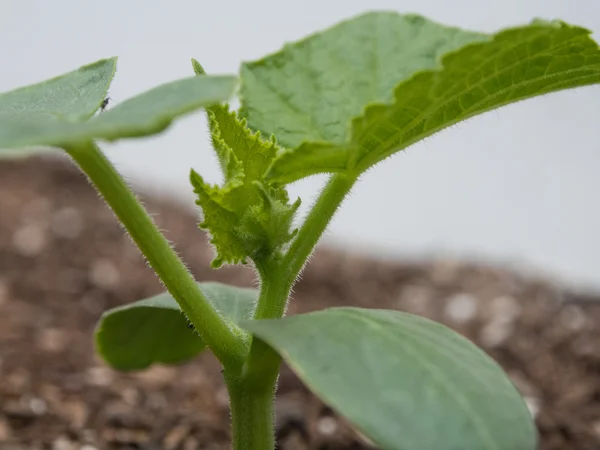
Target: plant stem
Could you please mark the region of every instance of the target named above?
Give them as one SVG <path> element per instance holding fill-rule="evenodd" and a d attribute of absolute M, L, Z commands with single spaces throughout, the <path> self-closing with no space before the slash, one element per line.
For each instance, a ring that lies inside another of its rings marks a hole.
<path fill-rule="evenodd" d="M 225 375 L 229 393 L 232 424 L 233 450 L 273 450 L 275 446 L 274 425 L 274 399 L 276 387 L 277 371 L 274 377 L 258 380 L 253 377 L 229 377 Z"/>
<path fill-rule="evenodd" d="M 293 277 L 294 281 L 300 273 L 332 218 L 344 199 L 351 189 L 357 179 L 352 176 L 344 174 L 335 174 L 330 179 L 314 205 L 285 256 L 283 263 L 289 277 Z"/>
<path fill-rule="evenodd" d="M 68 153 L 85 173 L 124 226 L 168 291 L 175 299 L 206 343 L 225 367 L 241 368 L 247 352 L 241 338 L 244 332 L 235 325 L 223 319 L 206 298 L 183 263 L 161 233 L 129 187 L 110 162 L 94 143 L 90 143 L 67 149 Z"/>
<path fill-rule="evenodd" d="M 290 292 L 296 280 L 330 221 L 355 182 L 355 178 L 342 174 L 337 174 L 332 176 L 318 198 L 286 254 L 282 258 L 279 254 L 263 260 L 254 261 L 262 281 L 261 291 L 253 319 L 257 320 L 283 317 Z"/>
<path fill-rule="evenodd" d="M 265 260 L 255 261 L 255 265 L 259 273 L 261 281 L 261 287 L 256 309 L 253 317 L 255 320 L 262 319 L 279 318 L 283 316 L 285 307 L 285 302 L 280 299 L 287 299 L 291 288 L 288 275 L 285 271 L 282 265 L 282 258 L 280 254 L 274 257 L 270 257 Z"/>
<path fill-rule="evenodd" d="M 275 448 L 273 421 L 273 405 L 281 358 L 271 347 L 257 339 L 253 339 L 249 355 L 241 376 L 225 376 L 229 392 L 232 417 L 233 450 L 271 450 Z M 255 261 L 261 280 L 261 290 L 254 316 L 254 320 L 279 318 L 283 316 L 292 287 L 319 239 L 343 200 L 355 182 L 355 178 L 342 175 L 334 175 L 325 187 L 302 226 L 296 238 L 285 255 L 275 255 L 265 259 Z"/>
<path fill-rule="evenodd" d="M 275 442 L 273 421 L 274 415 L 273 408 L 276 389 L 276 383 L 279 373 L 280 358 L 278 354 L 262 341 L 254 339 L 249 355 L 241 375 L 230 376 L 226 370 L 224 374 L 230 397 L 230 405 L 232 420 L 233 450 L 274 450 Z M 267 260 L 256 263 L 262 280 L 256 316 L 261 305 L 271 305 L 279 303 L 282 295 L 286 298 L 289 292 L 286 288 L 285 280 L 279 276 L 280 258 L 271 258 Z M 264 314 L 274 313 L 275 309 L 267 310 Z"/>

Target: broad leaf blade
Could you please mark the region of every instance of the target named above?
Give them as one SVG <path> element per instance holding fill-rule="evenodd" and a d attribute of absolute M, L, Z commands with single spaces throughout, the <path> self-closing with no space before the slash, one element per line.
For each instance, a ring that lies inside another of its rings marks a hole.
<path fill-rule="evenodd" d="M 562 23 L 549 23 L 537 22 L 529 26 L 508 30 L 495 35 L 492 41 L 473 45 L 446 56 L 442 59 L 443 70 L 419 73 L 411 79 L 399 85 L 395 92 L 395 103 L 389 106 L 378 105 L 369 107 L 364 116 L 353 121 L 353 143 L 360 151 L 357 164 L 362 171 L 393 153 L 462 120 L 517 101 L 561 90 L 600 83 L 600 47 L 589 37 L 590 31 Z"/>
<path fill-rule="evenodd" d="M 32 118 L 55 120 L 62 118 L 75 120 L 79 119 L 84 120 L 90 118 L 99 107 L 105 97 L 115 72 L 117 57 L 105 59 L 83 66 L 76 70 L 45 81 L 0 94 L 0 122 L 7 117 Z"/>
<path fill-rule="evenodd" d="M 63 117 L 51 118 L 42 118 L 38 115 L 25 115 L 17 117 L 5 116 L 0 117 L 0 148 L 14 148 L 44 145 L 63 148 L 98 139 L 111 141 L 122 138 L 146 136 L 159 133 L 169 126 L 175 118 L 198 109 L 227 100 L 235 88 L 236 78 L 229 76 L 208 76 L 183 79 L 160 86 L 126 101 L 88 120 L 84 117 L 67 119 Z"/>
<path fill-rule="evenodd" d="M 136 137 L 159 133 L 169 126 L 175 118 L 198 109 L 229 100 L 237 83 L 237 78 L 232 76 L 207 76 L 186 78 L 159 86 L 122 103 L 103 113 L 90 122 L 93 126 L 91 133 L 97 134 L 96 138 L 111 140 L 127 137 Z"/>
<path fill-rule="evenodd" d="M 165 293 L 108 311 L 101 317 L 96 332 L 96 343 L 99 353 L 109 365 L 119 370 L 141 370 L 153 364 L 173 364 L 185 361 L 195 356 L 205 349 L 205 344 L 192 328 L 176 302 L 169 293 Z M 240 288 L 217 283 L 207 282 L 199 284 L 203 292 L 219 312 L 236 322 L 251 317 L 257 295 L 254 289 Z"/>
<path fill-rule="evenodd" d="M 58 120 L 87 120 L 92 116 L 106 96 L 107 91 L 115 73 L 117 58 L 102 59 L 94 63 L 83 66 L 76 70 L 39 83 L 20 88 L 0 94 L 0 157 L 15 157 L 22 156 L 18 150 L 3 150 L 2 147 L 21 147 L 21 145 L 11 146 L 11 139 L 5 128 L 7 122 L 14 124 L 22 121 L 35 123 L 48 121 L 52 123 Z M 26 155 L 37 152 L 37 150 L 21 150 Z M 32 145 L 47 145 L 39 142 Z M 41 153 L 48 149 L 40 149 Z"/>
<path fill-rule="evenodd" d="M 287 148 L 272 165 L 268 178 L 275 182 L 286 183 L 320 172 L 360 172 L 395 152 L 456 122 L 503 105 L 546 93 L 600 82 L 600 51 L 587 30 L 562 23 L 537 21 L 529 25 L 488 35 L 447 27 L 418 16 L 384 12 L 365 14 L 286 47 L 282 50 L 261 60 L 242 65 L 241 112 L 252 128 L 275 135 L 282 146 Z M 324 158 L 318 159 L 320 150 L 325 150 Z"/>
<path fill-rule="evenodd" d="M 243 64 L 241 70 L 241 88 L 242 112 L 248 119 L 250 126 L 266 133 L 274 133 L 283 147 L 294 148 L 304 142 L 326 142 L 342 146 L 350 141 L 350 121 L 361 115 L 368 104 L 393 101 L 393 91 L 400 80 L 408 78 L 418 71 L 436 68 L 440 56 L 474 41 L 485 39 L 484 35 L 441 26 L 417 15 L 400 15 L 389 11 L 364 14 L 300 41 L 288 45 L 281 51 L 256 62 Z"/>
<path fill-rule="evenodd" d="M 51 154 L 55 155 L 60 152 L 56 148 L 48 147 L 34 147 L 32 148 L 28 148 L 0 149 L 0 159 L 5 158 L 15 159 L 26 158 L 33 156 L 38 156 L 42 155 Z"/>
<path fill-rule="evenodd" d="M 241 325 L 274 348 L 308 386 L 327 403 L 350 421 L 381 448 L 404 450 L 457 449 L 468 450 L 535 450 L 537 437 L 530 414 L 514 386 L 495 362 L 468 340 L 438 323 L 397 311 L 335 308 L 276 320 L 244 321 Z"/>

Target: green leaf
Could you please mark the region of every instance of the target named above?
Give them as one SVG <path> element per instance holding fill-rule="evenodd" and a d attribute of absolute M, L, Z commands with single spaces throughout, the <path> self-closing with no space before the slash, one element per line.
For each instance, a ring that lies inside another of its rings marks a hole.
<path fill-rule="evenodd" d="M 0 94 L 0 121 L 4 121 L 6 117 L 32 118 L 54 120 L 58 119 L 85 120 L 90 118 L 99 107 L 105 97 L 116 70 L 117 57 L 108 58 L 83 66 L 76 70 L 45 81 Z"/>
<path fill-rule="evenodd" d="M 167 128 L 176 117 L 183 115 L 214 104 L 226 101 L 230 98 L 237 84 L 237 78 L 232 76 L 207 76 L 186 78 L 159 86 L 122 103 L 99 115 L 94 120 L 100 138 L 108 140 L 114 140 L 124 137 L 135 137 L 156 134 Z"/>
<path fill-rule="evenodd" d="M 27 121 L 38 122 L 62 120 L 88 120 L 99 107 L 106 95 L 116 69 L 117 57 L 105 59 L 83 66 L 76 70 L 37 84 L 31 85 L 0 94 L 0 131 L 3 123 L 19 121 Z M 0 134 L 0 157 L 14 157 L 27 156 L 32 153 L 47 152 L 45 148 L 23 150 L 5 149 L 10 146 L 5 131 Z M 45 143 L 37 143 L 33 145 L 45 145 Z"/>
<path fill-rule="evenodd" d="M 245 321 L 239 324 L 274 348 L 309 388 L 383 449 L 414 450 L 448 449 L 473 450 L 535 450 L 537 437 L 531 416 L 518 392 L 499 366 L 473 343 L 442 325 L 420 317 L 396 311 L 368 310 L 357 308 L 334 308 L 312 313 L 271 320 Z"/>
<path fill-rule="evenodd" d="M 281 183 L 292 182 L 309 175 L 324 172 L 346 172 L 357 174 L 396 152 L 459 121 L 504 105 L 551 92 L 600 82 L 600 49 L 591 38 L 589 30 L 559 22 L 536 21 L 529 25 L 488 35 L 443 26 L 419 16 L 379 12 L 365 14 L 286 47 L 279 52 L 258 61 L 244 64 L 241 70 L 241 112 L 251 128 L 274 134 L 287 150 L 279 153 L 268 174 L 268 179 Z"/>
<path fill-rule="evenodd" d="M 99 353 L 107 363 L 116 369 L 126 371 L 144 369 L 153 364 L 176 364 L 190 359 L 205 349 L 205 344 L 189 323 L 176 302 L 170 294 L 165 293 L 107 311 L 102 315 L 96 330 L 96 345 Z M 254 309 L 257 293 L 255 289 L 242 288 L 211 282 L 198 283 L 202 291 L 220 313 L 236 322 L 251 317 Z"/>
<path fill-rule="evenodd" d="M 228 100 L 236 85 L 236 78 L 231 76 L 207 76 L 187 78 L 159 86 L 124 102 L 90 119 L 90 115 L 98 108 L 104 98 L 109 79 L 103 89 L 97 89 L 89 94 L 94 100 L 69 103 L 69 89 L 53 89 L 54 84 L 50 83 L 49 93 L 43 89 L 44 83 L 31 87 L 31 93 L 25 88 L 0 95 L 0 148 L 10 149 L 37 146 L 49 146 L 63 148 L 98 139 L 112 141 L 122 138 L 146 136 L 159 133 L 168 127 L 175 118 L 203 107 Z M 47 99 L 48 95 L 55 100 L 59 113 L 50 108 L 51 104 Z M 72 103 L 76 106 L 67 111 L 67 106 Z M 36 104 L 45 106 L 37 108 Z M 28 110 L 26 105 L 32 105 Z"/>
<path fill-rule="evenodd" d="M 56 154 L 59 152 L 57 149 L 50 147 L 36 147 L 32 148 L 26 148 L 4 149 L 0 149 L 0 159 L 6 158 L 7 159 L 12 159 L 27 158 L 32 156 L 36 156 L 48 154 Z"/>
<path fill-rule="evenodd" d="M 212 263 L 213 267 L 218 267 L 225 263 L 233 263 L 246 262 L 247 257 L 254 259 L 271 254 L 281 248 L 292 238 L 293 234 L 290 230 L 294 215 L 300 205 L 299 201 L 290 204 L 286 189 L 264 182 L 264 175 L 279 150 L 275 139 L 263 140 L 259 132 L 254 132 L 247 127 L 245 120 L 240 120 L 235 112 L 230 110 L 228 105 L 214 105 L 207 109 L 212 142 L 224 175 L 224 182 L 221 186 L 207 184 L 201 176 L 194 171 L 191 172 L 191 182 L 198 197 L 197 204 L 202 207 L 204 219 L 200 227 L 209 231 L 211 235 L 211 242 L 217 250 L 217 255 Z M 199 78 L 206 76 L 203 69 L 197 61 L 193 60 L 194 69 Z"/>

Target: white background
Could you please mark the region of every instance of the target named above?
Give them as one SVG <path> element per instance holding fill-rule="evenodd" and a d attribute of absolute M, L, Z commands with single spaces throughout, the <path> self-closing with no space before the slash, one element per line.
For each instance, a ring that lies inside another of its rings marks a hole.
<path fill-rule="evenodd" d="M 467 121 L 414 146 L 366 174 L 334 221 L 327 236 L 329 242 L 386 257 L 417 257 L 442 254 L 489 260 L 515 267 L 527 266 L 575 285 L 600 288 L 600 206 L 597 201 L 600 190 L 600 87 L 587 88 L 555 94 L 504 108 Z M 0 91 L 43 80 L 104 57 L 119 56 L 119 67 L 110 95 L 116 103 L 156 85 L 192 74 L 190 58 L 198 58 L 210 73 L 236 73 L 242 60 L 252 60 L 279 49 L 284 42 L 295 40 L 351 16 L 377 8 L 422 14 L 443 23 L 486 32 L 529 22 L 532 18 L 559 19 L 589 28 L 600 38 L 600 0 L 408 0 L 404 1 L 306 0 L 291 2 L 280 0 L 229 1 L 37 0 L 0 0 L 0 53 L 2 60 Z M 190 116 L 157 138 L 122 142 L 105 147 L 110 157 L 136 186 L 175 196 L 192 206 L 193 199 L 187 177 L 191 165 L 213 182 L 219 180 L 218 169 L 210 148 L 203 116 Z M 292 194 L 302 196 L 306 208 L 322 184 L 324 178 L 311 178 L 292 187 Z"/>

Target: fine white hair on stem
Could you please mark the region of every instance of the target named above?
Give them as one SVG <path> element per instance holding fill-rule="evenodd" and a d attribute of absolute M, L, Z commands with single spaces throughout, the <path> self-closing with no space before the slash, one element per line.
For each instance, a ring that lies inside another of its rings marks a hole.
<path fill-rule="evenodd" d="M 124 233 L 137 249 L 146 266 L 150 268 L 156 275 L 163 289 L 168 290 L 162 279 L 158 276 L 150 262 L 137 243 L 133 238 L 125 226 L 121 221 L 116 214 L 104 199 L 102 195 L 96 188 L 92 180 L 79 167 L 73 158 L 68 158 L 71 162 L 86 179 L 101 200 L 105 207 L 109 209 L 115 218 L 118 225 L 124 232 Z M 159 214 L 149 212 L 141 198 L 135 191 L 132 186 L 133 184 L 118 168 L 117 164 L 112 161 L 109 161 L 122 178 L 125 184 L 139 203 L 141 207 L 145 210 L 151 222 L 158 228 L 155 218 Z M 173 243 L 165 237 L 163 230 L 160 230 L 163 237 L 173 252 L 178 256 L 187 272 L 191 273 L 186 263 L 182 260 Z"/>

